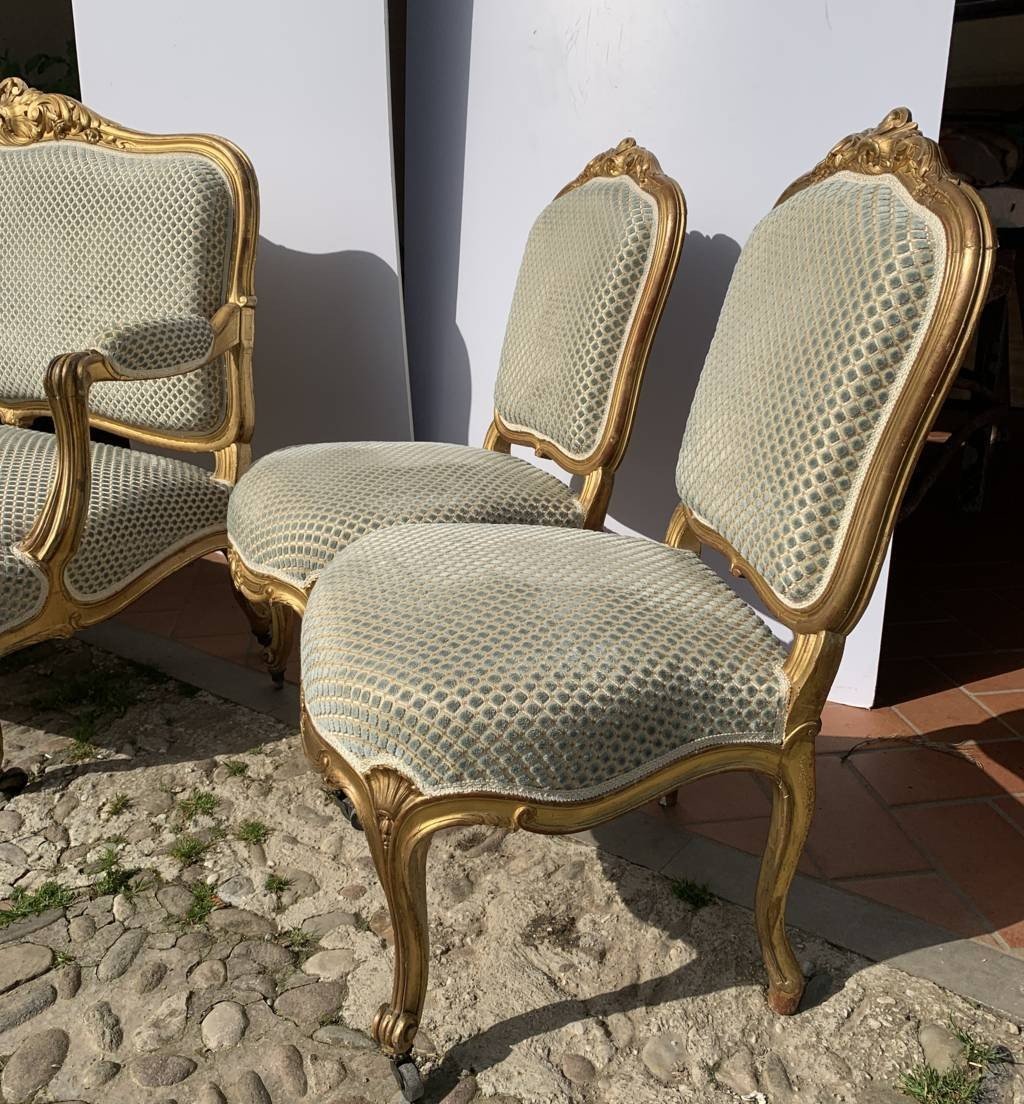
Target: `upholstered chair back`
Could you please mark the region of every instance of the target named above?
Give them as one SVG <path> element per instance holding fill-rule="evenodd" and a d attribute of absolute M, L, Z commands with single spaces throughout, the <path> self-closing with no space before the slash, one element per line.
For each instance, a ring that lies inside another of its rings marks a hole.
<path fill-rule="evenodd" d="M 515 290 L 503 345 L 495 393 L 495 411 L 506 427 L 554 444 L 568 458 L 581 461 L 596 451 L 610 414 L 615 387 L 624 358 L 627 337 L 644 288 L 657 237 L 659 212 L 656 197 L 626 175 L 617 177 L 597 177 L 560 195 L 541 213 L 530 232 Z"/>
<path fill-rule="evenodd" d="M 944 225 L 932 211 L 913 198 L 897 175 L 841 171 L 797 191 L 773 210 L 753 231 L 736 266 L 688 420 L 676 473 L 679 497 L 695 518 L 725 539 L 788 608 L 799 609 L 817 601 L 830 580 L 882 433 L 907 384 L 939 299 L 947 247 Z"/>
<path fill-rule="evenodd" d="M 212 315 L 225 301 L 230 270 L 233 228 L 233 194 L 226 176 L 211 158 L 191 153 L 132 153 L 83 142 L 57 140 L 0 150 L 0 402 L 44 399 L 43 381 L 48 362 L 58 354 L 91 349 L 105 333 L 134 323 Z M 222 424 L 228 399 L 225 366 L 219 362 L 188 374 L 152 380 L 96 384 L 90 394 L 91 411 L 117 422 L 189 437 L 206 435 Z"/>

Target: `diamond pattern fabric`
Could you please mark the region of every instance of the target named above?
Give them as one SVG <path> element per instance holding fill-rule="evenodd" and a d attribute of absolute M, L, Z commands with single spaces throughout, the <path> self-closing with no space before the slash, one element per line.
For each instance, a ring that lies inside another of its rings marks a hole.
<path fill-rule="evenodd" d="M 158 376 L 200 365 L 209 356 L 214 338 L 213 328 L 208 320 L 202 317 L 164 318 L 130 325 L 99 335 L 88 347 L 103 353 L 116 369 L 127 376 Z"/>
<path fill-rule="evenodd" d="M 531 231 L 518 277 L 504 341 L 495 393 L 495 409 L 508 426 L 529 431 L 549 441 L 573 458 L 589 457 L 600 442 L 630 325 L 645 281 L 656 236 L 657 208 L 654 199 L 628 178 L 598 178 L 555 200 L 540 214 Z"/>
<path fill-rule="evenodd" d="M 895 177 L 840 173 L 791 197 L 757 225 L 737 264 L 691 410 L 677 466 L 677 488 L 682 501 L 730 542 L 786 602 L 797 607 L 812 602 L 828 583 L 853 506 L 882 430 L 903 387 L 934 309 L 945 259 L 945 238 L 939 219 L 912 199 Z"/>
<path fill-rule="evenodd" d="M 557 478 L 516 457 L 477 448 L 433 442 L 364 442 L 313 444 L 280 450 L 258 461 L 241 479 L 230 497 L 228 528 L 231 544 L 250 569 L 307 589 L 340 549 L 373 530 L 410 522 L 512 522 L 579 527 L 584 515 L 570 489 Z"/>
<path fill-rule="evenodd" d="M 128 153 L 89 146 L 75 140 L 0 150 L 0 396 L 9 400 L 42 399 L 44 371 L 55 355 L 92 348 L 100 335 L 156 320 L 195 317 L 210 318 L 224 301 L 232 232 L 232 200 L 229 182 L 210 159 L 197 155 Z M 222 421 L 226 407 L 226 378 L 221 362 L 186 375 L 150 380 L 96 384 L 89 399 L 94 412 L 131 424 L 196 436 L 210 431 Z"/>
<path fill-rule="evenodd" d="M 748 606 L 697 555 L 634 537 L 542 526 L 408 525 L 369 535 L 344 552 L 324 572 L 309 600 L 301 633 L 304 700 L 314 729 L 362 773 L 382 765 L 404 773 L 425 793 L 495 792 L 547 800 L 578 800 L 612 791 L 708 743 L 781 740 L 789 687 L 782 670 L 786 650 Z"/>
<path fill-rule="evenodd" d="M 210 473 L 183 461 L 104 444 L 92 444 L 92 486 L 82 541 L 66 572 L 65 581 L 74 598 L 95 602 L 112 594 L 172 552 L 200 536 L 224 530 L 229 486 L 212 479 Z M 45 581 L 15 548 L 30 529 L 45 500 L 54 462 L 55 440 L 52 434 L 0 425 L 0 469 L 5 475 L 0 487 L 0 631 L 23 623 L 38 610 L 45 596 Z"/>

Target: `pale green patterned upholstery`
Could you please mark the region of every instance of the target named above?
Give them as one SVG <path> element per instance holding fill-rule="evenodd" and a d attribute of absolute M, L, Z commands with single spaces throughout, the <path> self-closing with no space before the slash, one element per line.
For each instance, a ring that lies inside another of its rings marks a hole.
<path fill-rule="evenodd" d="M 191 319 L 190 327 L 164 330 L 155 351 L 169 372 L 168 355 L 194 364 L 198 349 L 194 319 L 209 319 L 225 300 L 233 222 L 232 193 L 227 179 L 210 158 L 187 154 L 137 154 L 60 141 L 0 151 L 0 400 L 44 399 L 44 370 L 55 355 L 92 348 L 107 335 L 143 324 Z M 97 384 L 89 394 L 92 411 L 131 424 L 188 435 L 205 434 L 222 422 L 226 406 L 226 379 L 223 364 L 219 363 L 173 378 Z M 132 372 L 146 367 L 144 346 L 136 344 L 129 359 Z"/>
<path fill-rule="evenodd" d="M 534 526 L 412 525 L 372 534 L 347 549 L 324 571 L 309 600 L 302 629 L 303 694 L 316 731 L 362 773 L 377 765 L 397 769 L 428 794 L 490 791 L 548 800 L 579 800 L 620 787 L 711 742 L 779 742 L 789 689 L 782 668 L 786 649 L 743 601 L 697 556 L 640 538 Z"/>
<path fill-rule="evenodd" d="M 945 258 L 945 238 L 939 219 L 913 200 L 895 177 L 841 173 L 799 192 L 773 211 L 755 228 L 737 264 L 688 420 L 677 469 L 677 488 L 682 501 L 734 546 L 785 601 L 796 607 L 814 601 L 828 582 L 856 496 L 883 428 L 903 387 L 934 309 Z"/>
<path fill-rule="evenodd" d="M 476 448 L 433 442 L 364 442 L 313 444 L 280 450 L 259 461 L 241 478 L 231 497 L 227 522 L 231 544 L 250 569 L 306 589 L 340 549 L 373 530 L 408 522 L 513 522 L 566 526 L 582 526 L 583 514 L 569 488 L 557 478 L 514 456 Z"/>
<path fill-rule="evenodd" d="M 169 318 L 129 324 L 98 336 L 88 347 L 101 352 L 119 373 L 126 376 L 159 377 L 182 371 L 202 364 L 210 354 L 215 336 L 211 322 L 200 316 Z"/>
<path fill-rule="evenodd" d="M 104 444 L 92 444 L 92 481 L 88 512 L 80 545 L 64 576 L 72 596 L 84 602 L 104 599 L 196 537 L 224 530 L 229 487 L 199 468 L 183 461 Z M 16 547 L 29 531 L 44 502 L 54 462 L 55 439 L 52 434 L 0 425 L 0 600 L 0 632 L 26 622 L 39 608 L 45 596 L 44 581 Z"/>
<path fill-rule="evenodd" d="M 648 271 L 657 229 L 657 202 L 629 178 L 597 178 L 553 201 L 539 216 L 530 233 L 517 282 L 505 336 L 495 391 L 495 409 L 508 426 L 529 431 L 550 441 L 571 457 L 584 458 L 594 453 L 606 421 L 625 341 Z"/>

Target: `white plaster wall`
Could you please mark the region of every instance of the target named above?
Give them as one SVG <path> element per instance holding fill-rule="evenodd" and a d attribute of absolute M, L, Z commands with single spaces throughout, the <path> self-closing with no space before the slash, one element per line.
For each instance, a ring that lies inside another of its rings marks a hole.
<path fill-rule="evenodd" d="M 490 418 L 494 377 L 519 258 L 533 217 L 590 156 L 629 133 L 655 151 L 686 192 L 690 220 L 680 271 L 652 357 L 634 438 L 612 498 L 613 527 L 661 537 L 674 503 L 673 466 L 692 392 L 740 245 L 787 184 L 815 163 L 840 136 L 876 123 L 893 105 L 908 104 L 927 134 L 938 132 L 954 0 L 781 0 L 772 4 L 743 0 L 475 0 L 435 0 L 421 9 L 419 34 L 432 37 L 410 73 L 410 84 L 449 100 L 448 125 L 465 139 L 461 158 L 446 129 L 436 157 L 427 149 L 409 165 L 406 203 L 408 295 L 420 314 L 444 322 L 417 332 L 411 355 L 418 435 L 480 442 Z M 884 598 L 884 578 L 873 607 L 851 639 L 833 697 L 855 704 L 869 705 L 873 695 Z M 439 219 L 418 201 L 427 179 L 451 181 L 451 192 L 462 197 L 461 212 Z M 433 258 L 442 258 L 447 278 L 438 285 L 429 278 Z M 410 101 L 409 126 L 428 109 Z"/>
<path fill-rule="evenodd" d="M 130 126 L 153 131 L 210 131 L 231 138 L 247 152 L 255 166 L 261 190 L 261 238 L 256 270 L 257 316 L 255 355 L 258 454 L 287 444 L 326 439 L 408 439 L 411 429 L 394 203 L 385 0 L 259 0 L 176 0 L 171 4 L 141 3 L 137 0 L 73 0 L 83 100 L 100 111 Z"/>

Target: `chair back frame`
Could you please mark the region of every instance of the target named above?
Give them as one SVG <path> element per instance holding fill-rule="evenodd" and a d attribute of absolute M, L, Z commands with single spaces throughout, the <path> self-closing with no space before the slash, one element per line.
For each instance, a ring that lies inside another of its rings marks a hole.
<path fill-rule="evenodd" d="M 229 140 L 205 134 L 152 134 L 130 129 L 103 117 L 69 96 L 32 89 L 17 77 L 0 81 L 0 147 L 23 147 L 46 142 L 77 142 L 117 151 L 144 154 L 193 154 L 213 160 L 230 184 L 233 203 L 232 234 L 226 285 L 226 305 L 231 304 L 238 312 L 238 339 L 223 350 L 227 393 L 224 417 L 215 428 L 199 436 L 148 428 L 90 412 L 89 425 L 146 444 L 174 450 L 215 453 L 218 476 L 234 480 L 250 462 L 254 418 L 252 371 L 253 314 L 256 303 L 253 283 L 259 207 L 256 175 L 246 155 Z M 37 418 L 51 415 L 50 405 L 44 400 L 0 401 L 0 422 L 13 425 L 28 425 Z M 53 349 L 54 356 L 80 350 Z"/>
<path fill-rule="evenodd" d="M 582 458 L 569 455 L 550 439 L 532 431 L 508 425 L 495 410 L 483 447 L 508 453 L 512 444 L 529 446 L 537 456 L 555 461 L 565 472 L 585 477 L 579 498 L 585 510 L 587 527 L 602 527 L 615 473 L 630 440 L 647 359 L 677 268 L 686 226 L 686 203 L 678 183 L 663 172 L 656 156 L 627 136 L 617 146 L 592 158 L 578 176 L 557 192 L 556 200 L 596 179 L 628 176 L 655 201 L 657 216 L 656 232 L 647 272 L 625 337 L 602 434 L 592 451 Z"/>

